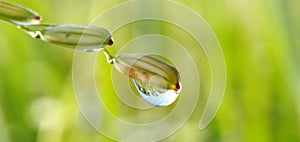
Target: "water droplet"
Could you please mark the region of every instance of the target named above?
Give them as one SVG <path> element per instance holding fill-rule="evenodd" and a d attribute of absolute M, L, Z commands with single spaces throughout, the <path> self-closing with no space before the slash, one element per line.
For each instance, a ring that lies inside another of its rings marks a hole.
<path fill-rule="evenodd" d="M 148 103 L 154 106 L 166 106 L 170 105 L 176 101 L 179 95 L 180 91 L 180 88 L 179 90 L 173 89 L 168 89 L 165 87 L 160 87 L 155 85 L 155 83 L 153 84 L 152 85 L 151 81 L 148 83 L 143 83 L 139 81 L 135 80 L 132 80 L 138 92 L 143 99 Z M 180 84 L 179 82 L 178 84 Z"/>
<path fill-rule="evenodd" d="M 167 106 L 173 103 L 178 97 L 181 90 L 180 76 L 178 70 L 172 66 L 148 55 L 128 54 L 120 55 L 115 58 L 112 58 L 112 62 L 117 70 L 131 78 L 138 92 L 143 99 L 150 104 L 156 106 Z"/>
<path fill-rule="evenodd" d="M 40 16 L 35 12 L 30 9 L 27 8 L 22 6 L 7 2 L 3 1 L 0 1 L 0 19 L 5 20 L 12 23 L 16 25 L 30 25 L 39 24 L 42 19 L 42 17 Z"/>

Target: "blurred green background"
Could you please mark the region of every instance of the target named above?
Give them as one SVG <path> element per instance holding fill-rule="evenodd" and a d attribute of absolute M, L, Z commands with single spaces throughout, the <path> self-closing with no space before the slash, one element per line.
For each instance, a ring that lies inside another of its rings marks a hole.
<path fill-rule="evenodd" d="M 251 142 L 256 141 L 266 142 L 273 141 L 289 141 L 293 142 L 300 141 L 300 15 L 300 0 L 267 0 L 263 1 L 255 0 L 192 0 L 188 1 L 176 0 L 176 1 L 189 7 L 201 15 L 209 24 L 219 40 L 226 60 L 227 70 L 227 87 L 221 108 L 212 123 L 205 130 L 198 130 L 199 113 L 194 113 L 185 125 L 173 135 L 162 141 L 187 141 L 191 142 L 206 141 L 247 141 Z M 0 21 L 0 142 L 70 142 L 93 141 L 112 141 L 101 135 L 88 125 L 82 116 L 76 102 L 72 85 L 72 63 L 74 52 L 70 49 L 60 47 L 34 39 L 18 29 L 13 25 L 4 21 Z M 45 23 L 51 23 L 64 24 L 69 23 L 88 24 L 101 13 L 115 5 L 126 1 L 114 0 L 57 0 L 45 1 L 13 0 L 12 2 L 31 8 L 41 14 Z M 127 35 L 136 25 L 132 24 L 116 33 L 116 37 L 124 37 L 121 42 L 126 42 L 134 35 Z M 105 99 L 110 106 L 111 111 L 117 115 L 123 111 L 114 100 L 108 96 Z M 163 28 L 162 32 L 166 34 L 171 33 L 175 29 L 163 23 L 151 23 Z M 195 112 L 202 112 L 205 101 L 201 100 Z M 209 91 L 209 86 L 204 84 L 201 94 Z M 107 82 L 104 78 L 100 76 L 101 81 Z M 114 54 L 118 49 L 111 49 Z M 99 60 L 105 59 L 100 55 Z M 201 81 L 209 80 L 205 78 Z M 111 93 L 109 89 L 106 93 Z M 184 38 L 180 39 L 184 42 Z M 202 64 L 199 60 L 198 64 Z"/>

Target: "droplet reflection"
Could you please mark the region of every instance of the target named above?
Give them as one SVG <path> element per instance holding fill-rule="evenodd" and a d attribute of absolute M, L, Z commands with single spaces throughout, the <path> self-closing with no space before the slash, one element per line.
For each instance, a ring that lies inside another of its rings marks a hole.
<path fill-rule="evenodd" d="M 181 90 L 176 90 L 163 88 L 157 87 L 150 84 L 142 84 L 141 82 L 134 80 L 132 80 L 138 92 L 143 99 L 148 103 L 154 106 L 166 106 L 170 105 L 174 102 L 175 102 L 179 95 L 180 91 Z"/>
<path fill-rule="evenodd" d="M 143 99 L 148 103 L 155 106 L 167 106 L 175 102 L 178 97 L 181 90 L 180 75 L 177 69 L 169 64 L 153 57 L 149 55 L 129 54 L 118 55 L 117 57 L 111 56 L 105 49 L 106 58 L 107 56 L 108 63 L 113 64 L 117 70 L 131 78 L 138 92 Z"/>

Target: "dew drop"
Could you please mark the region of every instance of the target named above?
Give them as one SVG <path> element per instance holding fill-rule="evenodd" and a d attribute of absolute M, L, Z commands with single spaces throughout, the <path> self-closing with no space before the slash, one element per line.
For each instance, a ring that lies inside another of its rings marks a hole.
<path fill-rule="evenodd" d="M 176 68 L 169 64 L 151 56 L 151 55 L 127 54 L 119 55 L 115 57 L 111 56 L 108 52 L 104 52 L 106 55 L 108 62 L 114 65 L 117 70 L 131 78 L 140 96 L 148 103 L 154 106 L 167 106 L 175 102 L 179 95 L 181 90 L 180 76 L 179 72 Z"/>
<path fill-rule="evenodd" d="M 144 84 L 139 81 L 135 80 L 132 80 L 140 96 L 148 103 L 154 106 L 166 106 L 170 105 L 176 101 L 179 95 L 180 91 L 181 90 L 171 89 L 161 88 L 151 84 L 152 83 L 146 84 Z M 180 84 L 179 82 L 178 84 Z"/>

